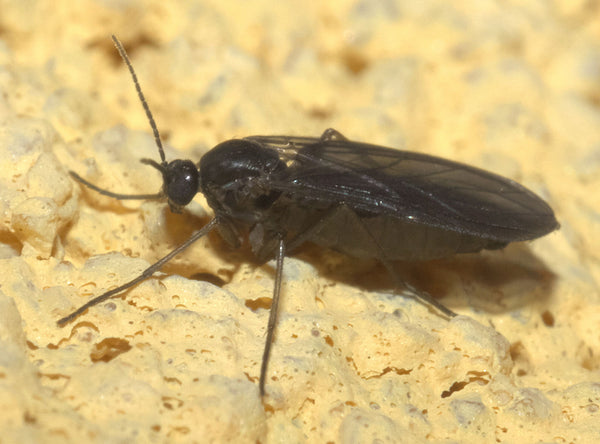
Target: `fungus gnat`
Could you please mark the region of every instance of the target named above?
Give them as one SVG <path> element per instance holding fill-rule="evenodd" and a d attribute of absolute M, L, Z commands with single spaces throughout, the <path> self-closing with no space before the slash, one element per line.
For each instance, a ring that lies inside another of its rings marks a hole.
<path fill-rule="evenodd" d="M 172 211 L 178 213 L 201 191 L 214 212 L 214 218 L 183 244 L 149 267 L 138 277 L 91 300 L 58 322 L 62 326 L 79 316 L 86 310 L 150 277 L 172 258 L 215 228 L 230 245 L 239 246 L 246 235 L 254 253 L 261 261 L 276 258 L 276 274 L 259 381 L 260 394 L 264 397 L 267 369 L 280 298 L 284 257 L 305 242 L 311 242 L 359 258 L 376 258 L 394 275 L 390 262 L 397 260 L 425 260 L 504 247 L 511 242 L 535 239 L 559 228 L 553 211 L 540 197 L 513 181 L 477 168 L 431 156 L 350 141 L 333 129 L 326 130 L 319 138 L 287 136 L 256 136 L 225 141 L 204 154 L 197 165 L 190 160 L 166 161 L 159 133 L 128 56 L 117 38 L 111 37 L 128 68 L 152 129 L 161 160 L 141 159 L 142 163 L 152 166 L 162 174 L 163 184 L 160 193 L 144 195 L 124 195 L 103 190 L 70 171 L 71 176 L 84 185 L 104 195 L 119 199 L 166 199 Z M 423 292 L 416 291 L 416 297 L 450 317 L 456 314 Z"/>

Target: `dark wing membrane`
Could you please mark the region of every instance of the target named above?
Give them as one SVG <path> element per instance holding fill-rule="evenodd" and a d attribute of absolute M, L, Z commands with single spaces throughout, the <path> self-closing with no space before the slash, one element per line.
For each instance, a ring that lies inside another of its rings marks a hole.
<path fill-rule="evenodd" d="M 344 140 L 326 140 L 315 138 L 276 136 L 255 136 L 248 139 L 277 150 L 289 166 L 289 176 L 269 185 L 297 199 L 323 203 L 342 203 L 362 213 L 385 214 L 413 223 L 431 226 L 502 242 L 509 242 L 533 239 L 559 228 L 552 209 L 537 195 L 512 180 L 463 164 L 419 153 L 404 151 Z"/>

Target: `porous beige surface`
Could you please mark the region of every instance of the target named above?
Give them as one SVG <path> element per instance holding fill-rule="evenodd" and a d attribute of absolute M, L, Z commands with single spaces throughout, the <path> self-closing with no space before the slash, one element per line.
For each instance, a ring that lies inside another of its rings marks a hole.
<path fill-rule="evenodd" d="M 0 2 L 0 442 L 357 442 L 596 442 L 600 434 L 600 255 L 600 7 L 597 2 L 385 1 L 188 2 L 86 1 Z M 109 38 L 114 32 L 128 50 L 167 146 L 167 157 L 185 156 L 195 160 L 221 140 L 255 134 L 317 135 L 331 126 L 353 139 L 425 152 L 477 165 L 515 179 L 544 197 L 555 210 L 562 229 L 537 241 L 497 251 L 423 264 L 399 264 L 400 274 L 462 315 L 449 322 L 410 299 L 392 293 L 384 268 L 311 247 L 285 262 L 283 299 L 264 403 L 258 395 L 258 378 L 274 273 L 273 263 L 257 266 L 247 250 L 233 252 L 215 235 L 201 241 L 155 276 L 119 297 L 98 306 L 62 329 L 55 321 L 94 296 L 130 279 L 209 220 L 210 210 L 200 195 L 184 215 L 171 215 L 162 203 L 117 202 L 83 189 L 66 174 L 70 168 L 103 187 L 122 192 L 155 192 L 161 186 L 157 173 L 136 159 L 158 155 L 128 74 Z"/>

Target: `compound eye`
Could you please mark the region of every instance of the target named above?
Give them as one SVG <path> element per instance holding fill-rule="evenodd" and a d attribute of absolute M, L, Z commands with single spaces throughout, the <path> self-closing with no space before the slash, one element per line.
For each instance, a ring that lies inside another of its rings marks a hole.
<path fill-rule="evenodd" d="M 198 191 L 199 187 L 199 176 L 197 167 L 191 160 L 174 160 L 167 165 L 165 177 L 164 190 L 170 204 L 178 207 L 182 207 L 190 203 Z"/>

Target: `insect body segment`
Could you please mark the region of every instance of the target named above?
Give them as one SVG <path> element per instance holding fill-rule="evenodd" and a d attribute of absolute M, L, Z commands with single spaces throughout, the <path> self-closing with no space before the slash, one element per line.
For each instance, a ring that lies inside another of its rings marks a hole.
<path fill-rule="evenodd" d="M 199 190 L 199 174 L 196 165 L 190 160 L 185 160 L 177 159 L 168 163 L 164 162 L 160 164 L 151 159 L 142 159 L 141 162 L 152 166 L 161 172 L 163 179 L 163 183 L 162 196 L 166 197 L 172 213 L 181 213 L 182 209 L 191 202 Z"/>
<path fill-rule="evenodd" d="M 146 158 L 141 161 L 159 170 L 164 178 L 161 193 L 145 195 L 125 195 L 103 190 L 72 172 L 74 178 L 95 191 L 119 199 L 166 198 L 172 211 L 180 212 L 200 190 L 215 213 L 215 218 L 180 246 L 144 271 L 142 275 L 90 301 L 58 322 L 61 326 L 80 315 L 87 309 L 127 289 L 149 277 L 173 257 L 216 227 L 231 245 L 238 246 L 247 236 L 253 251 L 260 260 L 277 259 L 272 305 L 260 373 L 259 392 L 264 396 L 270 351 L 276 324 L 284 257 L 306 241 L 337 250 L 355 257 L 379 259 L 394 277 L 391 260 L 424 260 L 506 246 L 510 242 L 534 239 L 559 228 L 552 209 L 538 196 L 513 181 L 471 166 L 423 154 L 392 149 L 348 140 L 336 130 L 327 129 L 320 138 L 287 136 L 255 136 L 223 142 L 205 154 L 197 166 L 190 160 L 166 161 L 156 126 L 126 54 L 118 40 L 113 36 L 117 48 L 127 64 L 157 141 L 161 163 Z M 448 316 L 456 315 L 427 294 L 416 291 L 415 296 Z"/>
<path fill-rule="evenodd" d="M 264 213 L 282 193 L 272 189 L 271 184 L 276 181 L 284 181 L 287 168 L 285 164 L 279 157 L 276 151 L 268 149 L 257 143 L 246 139 L 235 139 L 221 143 L 208 152 L 201 158 L 200 165 L 201 189 L 209 204 L 219 218 L 239 220 L 245 223 L 255 223 L 268 216 Z"/>

